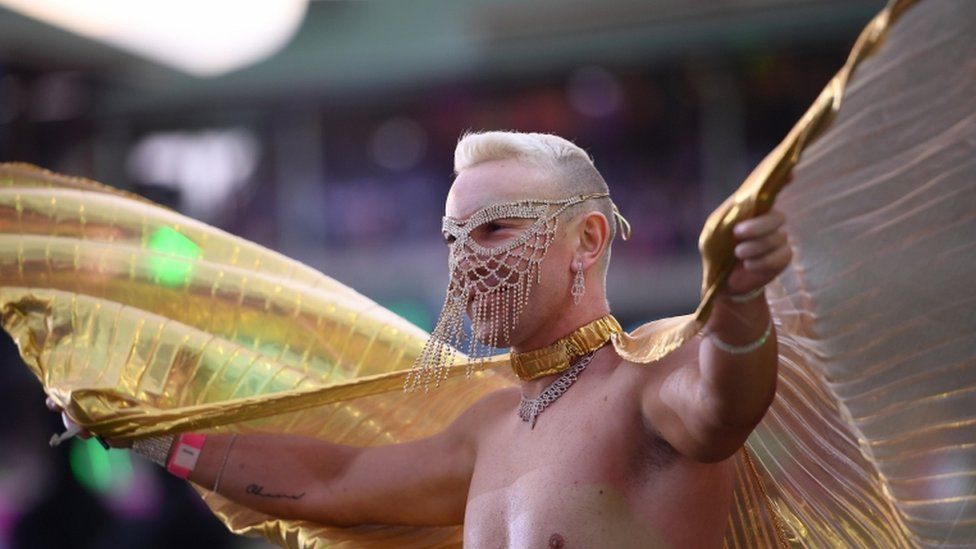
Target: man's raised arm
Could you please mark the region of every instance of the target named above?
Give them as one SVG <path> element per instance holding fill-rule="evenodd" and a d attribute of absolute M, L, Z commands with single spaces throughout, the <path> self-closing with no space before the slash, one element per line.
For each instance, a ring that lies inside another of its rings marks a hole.
<path fill-rule="evenodd" d="M 783 227 L 784 216 L 775 211 L 737 224 L 734 230 L 738 241 L 735 251 L 738 261 L 727 281 L 725 290 L 717 299 L 698 345 L 697 360 L 691 359 L 662 376 L 645 391 L 642 407 L 645 415 L 668 442 L 684 455 L 700 461 L 714 462 L 727 458 L 738 450 L 764 415 L 775 395 L 778 357 L 775 331 L 762 288 L 786 268 L 792 256 Z"/>

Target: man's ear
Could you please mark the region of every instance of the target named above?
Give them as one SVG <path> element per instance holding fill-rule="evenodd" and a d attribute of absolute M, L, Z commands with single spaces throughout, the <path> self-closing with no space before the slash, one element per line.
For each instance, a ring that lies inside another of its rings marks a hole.
<path fill-rule="evenodd" d="M 609 244 L 610 231 L 609 220 L 599 211 L 590 211 L 585 214 L 581 220 L 578 228 L 579 244 L 577 256 L 583 263 L 584 270 L 600 260 Z"/>

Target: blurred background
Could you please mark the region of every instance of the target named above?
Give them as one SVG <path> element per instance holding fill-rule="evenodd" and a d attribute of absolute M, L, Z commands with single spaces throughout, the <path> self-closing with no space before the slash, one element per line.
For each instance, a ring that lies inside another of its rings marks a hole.
<path fill-rule="evenodd" d="M 0 161 L 23 161 L 128 189 L 309 264 L 428 329 L 432 327 L 447 285 L 446 252 L 439 233 L 444 198 L 451 183 L 454 144 L 465 130 L 507 129 L 558 133 L 588 150 L 608 182 L 614 199 L 635 229 L 632 241 L 616 243 L 608 282 L 611 306 L 625 327 L 694 309 L 701 279 L 696 240 L 704 219 L 786 133 L 842 63 L 859 30 L 884 4 L 883 0 L 577 0 L 250 1 L 198 0 L 142 1 L 0 0 Z M 43 394 L 4 333 L 0 340 L 0 547 L 263 547 L 265 543 L 228 534 L 189 487 L 122 451 L 105 452 L 94 442 L 74 441 L 52 451 L 46 443 L 61 421 L 43 407 Z"/>

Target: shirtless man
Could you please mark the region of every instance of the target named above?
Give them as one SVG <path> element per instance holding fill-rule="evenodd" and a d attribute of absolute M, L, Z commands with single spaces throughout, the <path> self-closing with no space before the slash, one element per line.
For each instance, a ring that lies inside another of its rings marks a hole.
<path fill-rule="evenodd" d="M 608 343 L 572 365 L 589 360 L 570 387 L 529 423 L 517 414 L 521 398 L 536 398 L 564 373 L 556 372 L 486 395 L 437 436 L 398 445 L 364 448 L 341 446 L 303 438 L 268 435 L 239 436 L 228 454 L 229 436 L 209 436 L 188 479 L 204 487 L 213 486 L 223 465 L 219 493 L 268 515 L 331 524 L 463 525 L 465 547 L 721 547 L 730 511 L 734 481 L 732 459 L 774 399 L 778 352 L 762 287 L 785 269 L 791 258 L 781 214 L 774 211 L 735 226 L 737 263 L 702 335 L 653 365 L 638 365 L 624 361 Z M 446 201 L 446 216 L 460 225 L 487 206 L 528 200 L 557 201 L 586 196 L 558 213 L 558 223 L 526 305 L 508 335 L 495 342 L 517 353 L 543 348 L 610 312 L 604 288 L 610 245 L 617 228 L 606 184 L 584 151 L 556 136 L 491 132 L 463 137 L 456 154 L 456 177 Z M 468 229 L 467 238 L 486 248 L 499 249 L 532 228 L 534 219 L 501 217 Z M 448 232 L 448 246 L 458 245 Z"/>

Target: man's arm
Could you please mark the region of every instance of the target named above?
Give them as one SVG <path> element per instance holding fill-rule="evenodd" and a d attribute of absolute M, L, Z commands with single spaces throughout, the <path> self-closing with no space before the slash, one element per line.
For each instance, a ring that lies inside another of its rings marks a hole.
<path fill-rule="evenodd" d="M 479 431 L 498 414 L 492 410 L 506 399 L 500 391 L 485 396 L 457 418 L 447 429 L 432 437 L 401 444 L 363 448 L 333 444 L 309 438 L 283 435 L 208 435 L 189 480 L 211 490 L 220 476 L 218 492 L 225 497 L 258 511 L 280 518 L 307 520 L 327 525 L 392 524 L 426 526 L 457 525 L 462 523 L 477 450 Z M 59 410 L 49 399 L 49 407 Z"/>
<path fill-rule="evenodd" d="M 704 331 L 707 335 L 689 343 L 698 348 L 686 350 L 681 362 L 653 380 L 645 390 L 642 402 L 643 415 L 677 451 L 695 460 L 706 462 L 720 461 L 732 455 L 742 446 L 773 400 L 776 388 L 778 355 L 775 331 L 771 325 L 769 308 L 762 294 L 741 303 L 732 297 L 759 290 L 778 275 L 789 263 L 791 254 L 783 228 L 783 215 L 774 211 L 737 225 L 734 232 L 740 241 L 735 250 L 739 261 L 729 277 L 724 293 L 717 299 Z"/>
<path fill-rule="evenodd" d="M 237 437 L 227 454 L 231 436 L 208 436 L 199 460 L 188 479 L 205 488 L 213 487 L 226 454 L 227 459 L 218 490 L 220 494 L 250 508 L 279 518 L 308 520 L 328 525 L 347 526 L 362 524 L 448 525 L 461 524 L 474 461 L 474 448 L 464 429 L 457 423 L 449 429 L 432 437 L 408 443 L 364 448 L 339 445 L 302 437 L 274 435 L 242 435 Z"/>

